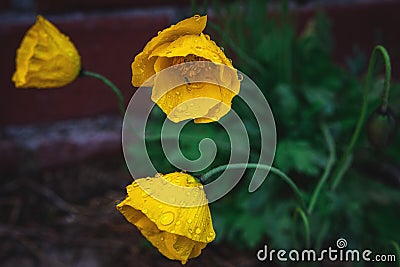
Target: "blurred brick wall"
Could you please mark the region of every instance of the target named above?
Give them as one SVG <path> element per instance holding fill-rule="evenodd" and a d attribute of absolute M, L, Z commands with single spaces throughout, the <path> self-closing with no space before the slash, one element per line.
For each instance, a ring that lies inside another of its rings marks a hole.
<path fill-rule="evenodd" d="M 160 0 L 81 0 L 2 0 L 0 7 L 0 37 L 1 43 L 0 56 L 1 60 L 0 69 L 0 126 L 52 121 L 108 114 L 118 114 L 116 98 L 110 90 L 100 82 L 92 78 L 81 78 L 64 88 L 36 90 L 15 89 L 10 79 L 15 68 L 15 53 L 26 31 L 34 22 L 37 14 L 42 14 L 60 28 L 62 32 L 70 36 L 81 54 L 84 68 L 101 73 L 111 79 L 122 90 L 127 102 L 135 89 L 130 85 L 131 73 L 130 65 L 135 55 L 141 50 L 148 40 L 160 30 L 182 18 L 190 15 L 190 6 L 187 0 L 164 1 Z M 328 5 L 325 10 L 332 20 L 334 39 L 334 56 L 340 62 L 353 53 L 354 46 L 358 46 L 368 54 L 379 37 L 394 57 L 393 64 L 393 72 L 395 76 L 399 69 L 396 63 L 399 58 L 400 37 L 396 25 L 400 25 L 400 1 L 364 1 L 351 5 Z M 300 28 L 304 25 L 306 20 L 315 12 L 314 5 L 307 5 L 297 10 L 298 23 Z"/>
<path fill-rule="evenodd" d="M 37 14 L 42 14 L 72 39 L 81 54 L 84 68 L 101 73 L 109 78 L 122 90 L 127 103 L 135 90 L 130 83 L 131 75 L 130 65 L 134 57 L 158 31 L 183 18 L 191 15 L 189 1 L 185 0 L 176 0 L 170 1 L 153 0 L 0 0 L 0 168 L 17 169 L 27 164 L 28 159 L 34 160 L 37 168 L 76 162 L 91 156 L 107 152 L 121 155 L 120 128 L 121 123 L 117 107 L 117 99 L 110 89 L 97 80 L 88 77 L 80 78 L 64 88 L 35 90 L 16 89 L 10 80 L 15 68 L 15 53 L 26 31 L 35 21 Z M 368 56 L 378 39 L 391 52 L 394 77 L 399 77 L 400 69 L 400 36 L 398 26 L 400 22 L 400 1 L 374 1 L 368 0 L 350 4 L 325 5 L 324 9 L 332 21 L 334 56 L 337 61 L 343 64 L 356 45 Z M 315 5 L 307 4 L 293 10 L 300 30 L 315 12 Z M 60 126 L 48 126 L 73 119 L 65 125 L 76 125 L 79 129 L 66 130 Z M 58 161 L 51 160 L 56 153 L 61 154 Z M 93 128 L 83 127 L 91 124 Z M 110 130 L 106 125 L 113 125 Z M 84 142 L 80 136 L 85 136 Z"/>

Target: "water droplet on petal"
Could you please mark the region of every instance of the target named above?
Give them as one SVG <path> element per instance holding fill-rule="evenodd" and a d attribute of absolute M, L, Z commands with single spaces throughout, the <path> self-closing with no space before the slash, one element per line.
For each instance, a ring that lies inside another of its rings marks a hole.
<path fill-rule="evenodd" d="M 199 21 L 200 17 L 200 15 L 194 15 L 195 21 Z"/>
<path fill-rule="evenodd" d="M 202 230 L 200 228 L 196 228 L 195 232 L 196 234 L 200 234 Z"/>
<path fill-rule="evenodd" d="M 163 213 L 160 217 L 160 222 L 161 224 L 166 226 L 167 225 L 171 224 L 173 222 L 174 218 L 174 214 L 171 212 L 165 212 L 167 213 Z"/>
<path fill-rule="evenodd" d="M 208 241 L 206 242 L 211 242 L 213 239 L 213 237 L 209 236 L 207 236 L 206 240 Z"/>
<path fill-rule="evenodd" d="M 176 223 L 176 225 L 180 225 L 181 223 L 182 222 L 178 220 Z"/>
<path fill-rule="evenodd" d="M 183 112 L 187 110 L 188 109 L 187 105 L 183 104 L 182 104 L 180 105 L 179 105 L 177 109 L 179 112 Z"/>
<path fill-rule="evenodd" d="M 189 224 L 192 223 L 192 219 L 187 219 L 187 223 Z"/>
<path fill-rule="evenodd" d="M 224 52 L 224 47 L 220 47 L 221 51 Z"/>
<path fill-rule="evenodd" d="M 161 31 L 158 31 L 158 35 L 161 34 Z"/>
<path fill-rule="evenodd" d="M 163 241 L 164 239 L 164 237 L 160 237 L 160 240 Z"/>
<path fill-rule="evenodd" d="M 145 214 L 147 214 L 148 210 L 147 209 L 143 209 L 142 212 Z"/>
<path fill-rule="evenodd" d="M 241 81 L 242 81 L 244 77 L 243 76 L 241 73 L 238 73 L 238 80 Z"/>

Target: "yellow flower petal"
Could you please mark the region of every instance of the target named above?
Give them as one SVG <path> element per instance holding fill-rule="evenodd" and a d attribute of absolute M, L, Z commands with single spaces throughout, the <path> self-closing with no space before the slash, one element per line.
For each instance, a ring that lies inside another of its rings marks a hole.
<path fill-rule="evenodd" d="M 207 16 L 199 16 L 197 15 L 190 18 L 183 20 L 176 24 L 162 31 L 155 37 L 144 47 L 143 51 L 136 56 L 132 64 L 132 82 L 133 86 L 139 87 L 141 85 L 150 77 L 155 74 L 153 67 L 153 65 L 156 59 L 149 59 L 149 55 L 153 52 L 154 49 L 161 45 L 174 41 L 178 36 L 189 35 L 199 35 L 204 29 L 206 25 L 207 20 Z"/>
<path fill-rule="evenodd" d="M 79 54 L 73 43 L 52 24 L 43 17 L 39 15 L 35 24 L 27 32 L 17 52 L 16 61 L 16 70 L 12 78 L 16 87 L 27 88 L 31 87 L 40 88 L 51 88 L 64 86 L 75 80 L 81 69 L 81 63 Z"/>
<path fill-rule="evenodd" d="M 159 175 L 154 178 L 142 178 L 135 180 L 132 184 L 127 187 L 128 197 L 117 205 L 117 209 L 121 212 L 130 223 L 134 224 L 149 241 L 165 256 L 170 259 L 179 260 L 184 264 L 191 258 L 199 256 L 206 244 L 214 240 L 215 236 L 215 232 L 212 226 L 211 215 L 207 204 L 207 200 L 202 186 L 191 176 L 187 174 L 175 172 L 167 175 Z M 162 199 L 168 201 L 163 203 Z"/>
<path fill-rule="evenodd" d="M 217 63 L 223 64 L 232 67 L 232 64 L 221 49 L 214 41 L 210 40 L 209 36 L 202 33 L 199 35 L 186 35 L 178 37 L 175 41 L 172 42 L 167 45 L 160 46 L 156 49 L 150 54 L 150 58 L 155 56 L 160 57 L 185 57 L 190 54 L 198 56 L 208 60 L 212 62 Z"/>
<path fill-rule="evenodd" d="M 136 56 L 132 66 L 132 85 L 141 86 L 148 78 L 153 77 L 144 86 L 153 87 L 152 94 L 152 99 L 167 115 L 170 120 L 177 122 L 188 119 L 194 119 L 194 123 L 206 123 L 216 121 L 230 111 L 232 98 L 240 92 L 240 82 L 230 60 L 226 56 L 221 48 L 207 35 L 202 33 L 206 22 L 206 17 L 194 16 L 168 28 L 151 40 L 140 54 Z M 206 64 L 211 62 L 215 63 L 213 67 Z M 188 62 L 200 64 L 180 64 Z M 193 27 L 189 31 L 186 27 Z"/>
<path fill-rule="evenodd" d="M 240 83 L 237 77 L 236 71 L 232 68 L 225 65 L 218 65 L 208 62 L 204 62 L 204 69 L 201 68 L 201 62 L 193 62 L 194 64 L 177 65 L 162 72 L 158 73 L 155 79 L 151 98 L 167 115 L 171 121 L 176 122 L 188 119 L 195 119 L 195 123 L 206 123 L 219 120 L 223 116 L 229 112 L 232 99 L 240 90 Z M 160 57 L 156 60 L 161 64 L 156 64 L 157 68 L 163 68 L 165 64 L 168 64 L 168 58 Z M 181 84 L 184 79 L 190 79 L 197 80 L 204 80 L 210 82 L 199 82 L 187 83 L 173 88 L 177 84 Z M 189 76 L 193 69 L 201 69 L 199 73 L 194 74 L 193 79 Z M 188 77 L 182 77 L 182 72 L 188 72 Z M 188 68 L 184 71 L 180 68 Z"/>

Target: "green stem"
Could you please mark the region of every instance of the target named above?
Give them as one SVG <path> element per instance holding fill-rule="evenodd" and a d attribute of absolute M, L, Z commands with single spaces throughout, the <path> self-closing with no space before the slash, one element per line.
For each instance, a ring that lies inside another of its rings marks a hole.
<path fill-rule="evenodd" d="M 302 207 L 305 209 L 305 203 L 302 196 L 301 192 L 297 186 L 290 177 L 280 170 L 274 167 L 265 164 L 251 163 L 235 163 L 237 164 L 232 164 L 222 165 L 210 170 L 206 173 L 201 176 L 200 179 L 201 183 L 204 184 L 210 183 L 209 179 L 218 173 L 223 171 L 227 169 L 244 169 L 242 168 L 251 169 L 257 169 L 255 168 L 267 170 L 277 175 L 283 179 L 291 188 L 294 191 L 298 198 Z"/>
<path fill-rule="evenodd" d="M 382 112 L 386 112 L 388 105 L 389 94 L 390 90 L 391 70 L 390 56 L 389 55 L 387 51 L 384 47 L 381 47 L 381 52 L 384 59 L 385 65 L 385 73 L 384 88 L 382 92 L 381 99 L 381 110 Z"/>
<path fill-rule="evenodd" d="M 310 246 L 310 229 L 309 222 L 308 218 L 306 214 L 301 208 L 297 208 L 296 211 L 298 213 L 299 213 L 302 219 L 304 226 L 305 233 L 306 237 L 306 248 L 309 248 Z"/>
<path fill-rule="evenodd" d="M 366 83 L 363 93 L 363 100 L 361 110 L 357 124 L 349 144 L 346 149 L 337 166 L 333 174 L 333 183 L 331 189 L 335 190 L 340 182 L 345 172 L 343 171 L 346 166 L 349 157 L 358 139 L 363 125 L 365 120 L 367 111 L 368 103 L 368 94 L 370 90 L 373 71 L 374 66 L 378 50 L 382 55 L 385 62 L 385 68 L 386 72 L 384 88 L 381 105 L 386 109 L 387 105 L 390 85 L 390 73 L 391 69 L 390 64 L 390 59 L 388 54 L 386 50 L 383 46 L 379 45 L 374 48 L 374 49 L 371 55 L 368 68 Z"/>
<path fill-rule="evenodd" d="M 118 99 L 119 109 L 122 116 L 124 116 L 125 112 L 124 100 L 123 96 L 121 92 L 116 85 L 109 80 L 109 79 L 102 75 L 97 73 L 85 70 L 83 70 L 81 71 L 81 75 L 82 75 L 95 78 L 100 80 L 101 81 L 106 85 L 111 88 L 113 92 L 114 92 Z"/>
<path fill-rule="evenodd" d="M 328 147 L 329 153 L 329 158 L 323 174 L 316 187 L 311 198 L 308 208 L 308 213 L 311 214 L 319 196 L 321 190 L 323 186 L 326 182 L 329 175 L 334 164 L 336 160 L 336 156 L 334 140 L 327 127 L 324 123 L 322 126 L 321 124 L 322 131 Z"/>

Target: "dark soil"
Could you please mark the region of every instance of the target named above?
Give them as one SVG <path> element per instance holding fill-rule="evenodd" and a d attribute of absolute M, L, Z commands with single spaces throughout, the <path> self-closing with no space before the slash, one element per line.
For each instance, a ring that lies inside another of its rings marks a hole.
<path fill-rule="evenodd" d="M 115 208 L 115 203 L 125 197 L 125 186 L 133 180 L 125 168 L 123 160 L 119 158 L 111 160 L 98 160 L 55 169 L 43 170 L 32 173 L 2 173 L 0 183 L 0 265 L 4 267 L 18 266 L 25 267 L 43 266 L 50 267 L 77 266 L 81 267 L 104 266 L 182 266 L 180 262 L 168 260 L 163 256 L 142 237 L 137 229 L 126 221 L 123 217 Z M 219 244 L 209 244 L 198 258 L 190 260 L 185 266 L 264 266 L 267 265 L 256 260 L 255 251 L 238 251 L 227 245 Z"/>

